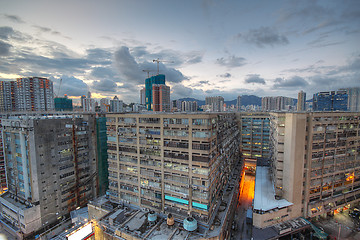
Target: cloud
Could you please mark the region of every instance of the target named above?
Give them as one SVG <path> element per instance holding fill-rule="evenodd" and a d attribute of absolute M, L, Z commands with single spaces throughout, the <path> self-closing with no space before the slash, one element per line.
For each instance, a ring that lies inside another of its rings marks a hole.
<path fill-rule="evenodd" d="M 185 63 L 188 64 L 194 64 L 202 62 L 202 60 L 204 53 L 200 51 L 193 51 L 191 52 L 190 52 L 186 54 L 185 55 Z"/>
<path fill-rule="evenodd" d="M 139 85 L 144 83 L 146 76 L 142 70 L 151 69 L 156 69 L 156 64 L 145 61 L 141 62 L 137 62 L 134 57 L 130 52 L 129 48 L 125 46 L 121 46 L 114 54 L 115 58 L 115 64 L 121 76 L 125 82 L 129 82 L 133 84 Z M 187 78 L 179 71 L 173 68 L 169 68 L 161 62 L 159 64 L 160 73 L 165 74 L 166 78 L 166 81 L 173 83 L 177 83 L 181 82 Z"/>
<path fill-rule="evenodd" d="M 178 99 L 187 97 L 191 97 L 193 93 L 193 89 L 185 86 L 181 84 L 176 84 L 172 86 L 171 91 L 171 99 Z"/>
<path fill-rule="evenodd" d="M 70 96 L 79 96 L 86 95 L 89 90 L 88 85 L 83 81 L 79 79 L 72 76 L 68 76 L 64 75 L 62 77 L 61 75 L 62 82 L 60 90 L 60 96 L 66 94 Z M 54 82 L 54 94 L 58 94 L 60 79 L 56 79 Z"/>
<path fill-rule="evenodd" d="M 128 81 L 135 84 L 140 84 L 144 83 L 144 77 L 142 71 L 142 70 L 139 65 L 135 60 L 135 58 L 131 55 L 128 47 L 124 46 L 122 46 L 116 51 L 114 55 L 115 57 L 115 63 L 117 67 L 117 68 L 122 76 L 124 78 Z"/>
<path fill-rule="evenodd" d="M 273 87 L 274 88 L 296 88 L 305 87 L 309 85 L 309 83 L 303 78 L 298 76 L 294 76 L 289 79 L 277 78 L 275 79 L 275 83 Z"/>
<path fill-rule="evenodd" d="M 39 26 L 37 25 L 32 26 L 34 27 L 40 31 L 43 32 L 48 33 L 52 31 L 50 28 L 46 27 Z"/>
<path fill-rule="evenodd" d="M 10 39 L 8 38 L 14 34 L 14 32 L 13 28 L 5 26 L 4 27 L 0 27 L 0 39 L 6 40 Z"/>
<path fill-rule="evenodd" d="M 109 80 L 103 79 L 105 80 L 95 81 L 91 84 L 92 89 L 99 91 L 104 92 L 116 93 L 117 87 L 117 86 L 115 82 L 111 80 Z"/>
<path fill-rule="evenodd" d="M 330 8 L 322 6 L 317 2 L 315 1 L 304 1 L 300 3 L 301 2 L 289 2 L 287 8 L 283 8 L 279 15 L 279 20 L 283 22 L 285 22 L 293 19 L 297 19 L 308 20 L 312 21 L 320 19 L 325 19 L 330 16 L 334 13 Z"/>
<path fill-rule="evenodd" d="M 286 36 L 279 34 L 275 29 L 268 27 L 261 27 L 257 29 L 252 29 L 247 32 L 247 33 L 243 34 L 239 34 L 237 37 L 243 38 L 246 41 L 251 44 L 254 44 L 259 47 L 264 47 L 268 45 L 270 46 L 281 45 L 286 45 L 290 42 L 289 41 Z"/>
<path fill-rule="evenodd" d="M 232 75 L 231 74 L 227 72 L 228 73 L 218 75 L 216 76 L 223 78 L 230 78 Z"/>
<path fill-rule="evenodd" d="M 21 18 L 15 15 L 11 15 L 6 14 L 4 15 L 6 19 L 7 17 L 7 19 L 17 23 L 25 23 Z"/>
<path fill-rule="evenodd" d="M 251 74 L 247 75 L 247 76 L 245 80 L 246 83 L 254 83 L 261 84 L 265 85 L 266 83 L 264 78 L 261 78 L 259 74 Z"/>
<path fill-rule="evenodd" d="M 115 81 L 119 82 L 120 80 L 117 76 L 115 72 L 114 72 L 112 68 L 108 67 L 95 67 L 93 68 L 92 69 L 90 75 L 95 78 L 98 79 L 100 78 L 111 79 Z"/>
<path fill-rule="evenodd" d="M 235 55 L 231 55 L 225 58 L 224 57 L 216 59 L 216 64 L 230 68 L 240 67 L 246 64 L 246 59 L 242 57 L 236 57 Z"/>
<path fill-rule="evenodd" d="M 193 87 L 201 87 L 205 85 L 211 85 L 209 81 L 207 80 L 202 80 L 196 83 L 194 83 L 189 86 Z"/>
<path fill-rule="evenodd" d="M 111 52 L 104 49 L 98 48 L 91 48 L 86 50 L 87 56 L 88 59 L 93 60 L 99 61 L 101 60 L 105 60 L 109 61 L 113 56 L 113 54 Z"/>
<path fill-rule="evenodd" d="M 9 55 L 10 52 L 10 48 L 13 46 L 5 42 L 0 40 L 0 56 L 5 56 Z"/>
<path fill-rule="evenodd" d="M 64 38 L 71 39 L 70 37 L 64 36 L 58 31 L 54 30 L 50 28 L 37 25 L 33 25 L 33 27 L 37 29 L 39 31 L 43 33 L 49 33 L 55 35 L 63 36 Z"/>

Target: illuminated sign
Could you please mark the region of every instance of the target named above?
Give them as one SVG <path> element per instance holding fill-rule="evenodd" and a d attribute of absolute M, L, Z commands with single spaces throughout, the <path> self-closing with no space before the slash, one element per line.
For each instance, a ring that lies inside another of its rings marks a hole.
<path fill-rule="evenodd" d="M 80 240 L 84 239 L 89 236 L 89 235 L 93 233 L 92 228 L 92 226 L 90 222 L 88 223 L 74 231 L 65 237 L 67 237 L 67 240 Z"/>

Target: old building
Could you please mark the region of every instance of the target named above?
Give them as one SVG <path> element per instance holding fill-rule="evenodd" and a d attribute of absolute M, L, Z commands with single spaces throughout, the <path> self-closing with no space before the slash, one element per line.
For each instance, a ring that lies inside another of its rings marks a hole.
<path fill-rule="evenodd" d="M 239 132 L 236 120 L 235 114 L 107 114 L 108 132 L 109 186 L 110 201 L 119 204 L 130 204 L 143 209 L 153 210 L 158 213 L 172 213 L 176 218 L 183 219 L 190 215 L 204 225 L 210 228 L 218 211 L 223 196 L 237 165 L 240 165 L 239 150 Z M 230 190 L 235 190 L 239 185 L 235 182 Z M 239 171 L 234 177 L 236 178 L 240 176 Z M 224 219 L 228 219 L 226 211 Z M 230 208 L 231 202 L 227 203 Z"/>
<path fill-rule="evenodd" d="M 344 207 L 349 207 L 360 201 L 360 160 L 359 156 L 360 140 L 360 117 L 359 113 L 339 112 L 316 112 L 312 113 L 270 113 L 271 135 L 270 139 L 271 159 L 271 167 L 262 169 L 256 176 L 254 208 L 254 225 L 262 228 L 283 221 L 301 216 L 308 218 L 323 216 L 339 211 Z M 261 186 L 264 186 L 270 182 L 266 197 L 274 203 L 271 207 L 256 203 L 256 199 L 266 195 L 260 191 Z M 271 186 L 275 186 L 273 192 L 268 190 Z"/>
<path fill-rule="evenodd" d="M 4 152 L 8 185 L 8 191 L 0 197 L 1 221 L 2 225 L 19 238 L 32 236 L 39 230 L 46 228 L 59 221 L 77 207 L 86 206 L 88 200 L 96 196 L 96 181 L 97 177 L 95 119 L 94 115 L 33 116 L 22 115 L 17 117 L 2 118 Z"/>

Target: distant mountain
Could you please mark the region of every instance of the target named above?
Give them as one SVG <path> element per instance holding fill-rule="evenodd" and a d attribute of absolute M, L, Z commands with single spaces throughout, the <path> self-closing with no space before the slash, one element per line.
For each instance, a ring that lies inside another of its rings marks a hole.
<path fill-rule="evenodd" d="M 261 106 L 261 97 L 258 97 L 254 95 L 242 95 L 241 98 L 241 105 L 247 106 L 248 105 L 256 105 Z M 205 101 L 204 100 L 200 100 L 193 98 L 182 98 L 177 100 L 184 101 L 195 101 L 197 102 L 199 106 L 204 105 L 205 105 Z M 236 99 L 229 101 L 225 101 L 225 102 L 227 106 L 232 105 L 236 105 L 237 103 L 237 99 Z"/>
<path fill-rule="evenodd" d="M 242 95 L 241 98 L 241 105 L 245 106 L 250 105 L 256 105 L 261 106 L 261 97 L 258 97 L 254 95 Z M 225 101 L 225 102 L 227 106 L 232 105 L 236 105 L 237 103 L 237 99 L 236 99 L 229 101 Z"/>

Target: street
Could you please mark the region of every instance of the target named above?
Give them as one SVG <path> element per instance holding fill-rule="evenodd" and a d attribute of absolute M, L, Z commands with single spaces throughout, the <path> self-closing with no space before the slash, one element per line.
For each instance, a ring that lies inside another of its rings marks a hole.
<path fill-rule="evenodd" d="M 242 239 L 246 240 L 251 238 L 251 231 L 252 227 L 246 223 L 246 210 L 250 207 L 252 206 L 252 201 L 254 197 L 255 177 L 256 176 L 250 175 L 245 175 L 244 182 L 241 191 L 238 205 L 236 211 L 235 219 L 237 228 L 234 232 L 233 230 L 233 235 L 232 239 Z"/>
<path fill-rule="evenodd" d="M 349 210 L 346 210 L 341 213 L 336 213 L 333 217 L 329 217 L 326 219 L 322 219 L 314 223 L 316 226 L 320 226 L 324 229 L 326 233 L 328 233 L 332 240 L 333 239 L 339 239 L 339 231 L 340 233 L 340 239 L 349 240 L 356 240 L 360 239 L 360 232 L 356 231 L 357 225 L 356 220 L 352 219 L 349 215 Z"/>

